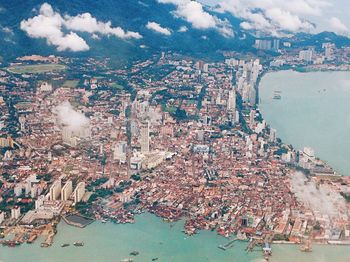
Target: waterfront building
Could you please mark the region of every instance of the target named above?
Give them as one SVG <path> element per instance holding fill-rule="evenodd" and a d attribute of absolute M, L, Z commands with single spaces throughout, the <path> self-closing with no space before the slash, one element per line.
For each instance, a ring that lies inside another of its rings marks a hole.
<path fill-rule="evenodd" d="M 308 63 L 312 61 L 314 54 L 314 50 L 310 49 L 306 50 L 301 50 L 299 53 L 299 59 L 303 61 L 308 62 Z"/>
<path fill-rule="evenodd" d="M 83 197 L 85 193 L 85 182 L 79 182 L 77 186 L 74 191 L 74 202 L 75 204 L 81 201 L 82 201 Z"/>
<path fill-rule="evenodd" d="M 323 42 L 322 47 L 324 50 L 325 59 L 328 60 L 333 60 L 334 58 L 334 54 L 335 44 L 331 43 L 324 43 Z"/>
<path fill-rule="evenodd" d="M 21 214 L 20 209 L 20 207 L 16 206 L 12 208 L 11 211 L 11 219 L 17 219 L 19 218 Z"/>
<path fill-rule="evenodd" d="M 63 187 L 61 191 L 61 200 L 63 201 L 67 201 L 72 193 L 73 189 L 72 181 L 70 180 L 68 181 L 67 181 L 65 185 Z"/>
<path fill-rule="evenodd" d="M 141 124 L 141 129 L 140 133 L 141 139 L 140 138 L 141 148 L 141 153 L 148 154 L 150 150 L 149 141 L 149 123 L 150 122 L 146 121 L 145 122 Z"/>
<path fill-rule="evenodd" d="M 50 200 L 57 200 L 60 195 L 61 191 L 61 182 L 60 180 L 56 180 L 53 184 L 50 189 Z"/>
<path fill-rule="evenodd" d="M 274 129 L 270 129 L 270 131 L 269 142 L 273 143 L 276 142 L 276 132 L 278 132 Z"/>

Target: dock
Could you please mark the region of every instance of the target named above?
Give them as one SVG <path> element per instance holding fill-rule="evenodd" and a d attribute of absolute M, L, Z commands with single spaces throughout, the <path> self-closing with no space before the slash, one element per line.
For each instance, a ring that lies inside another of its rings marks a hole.
<path fill-rule="evenodd" d="M 225 251 L 226 250 L 233 247 L 234 242 L 237 240 L 238 240 L 238 238 L 234 238 L 234 239 L 227 243 L 228 244 L 222 245 L 220 245 L 217 247 Z"/>

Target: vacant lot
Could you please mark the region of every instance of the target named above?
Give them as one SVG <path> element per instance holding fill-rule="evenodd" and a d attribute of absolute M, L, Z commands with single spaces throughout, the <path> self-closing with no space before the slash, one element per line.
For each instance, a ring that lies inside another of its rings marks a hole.
<path fill-rule="evenodd" d="M 63 85 L 64 87 L 75 88 L 78 86 L 79 82 L 79 80 L 66 80 Z"/>

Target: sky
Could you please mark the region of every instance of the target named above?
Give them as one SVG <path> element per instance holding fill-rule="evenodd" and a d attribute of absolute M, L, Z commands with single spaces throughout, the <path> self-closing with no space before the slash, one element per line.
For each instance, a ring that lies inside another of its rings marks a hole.
<path fill-rule="evenodd" d="M 245 30 L 254 32 L 258 31 L 276 37 L 290 35 L 300 32 L 315 33 L 323 31 L 331 31 L 341 35 L 350 36 L 350 0 L 155 0 L 161 5 L 172 5 L 175 9 L 169 13 L 177 19 L 188 23 L 178 29 L 170 26 L 166 27 L 157 21 L 144 21 L 145 28 L 162 37 L 170 37 L 174 32 L 186 34 L 189 28 L 202 31 L 215 30 L 224 37 L 231 38 L 235 36 L 234 28 L 227 19 L 220 18 L 219 13 L 230 13 L 241 20 L 240 27 Z M 27 18 L 21 21 L 20 27 L 29 37 L 45 39 L 48 45 L 55 46 L 58 51 L 69 51 L 76 52 L 87 51 L 90 47 L 82 33 L 88 34 L 98 42 L 103 36 L 114 37 L 131 41 L 144 38 L 138 31 L 131 31 L 107 20 L 101 21 L 94 17 L 94 13 L 83 13 L 72 16 L 68 13 L 63 13 L 50 4 L 44 3 Z M 0 30 L 12 34 L 9 28 L 3 28 L 0 23 Z M 212 12 L 208 12 L 203 4 L 209 4 Z"/>
<path fill-rule="evenodd" d="M 302 19 L 305 19 L 316 25 L 316 28 L 311 30 L 311 32 L 332 31 L 349 36 L 350 34 L 350 0 L 199 0 L 201 3 L 209 5 L 216 5 L 223 2 L 228 6 L 239 5 L 247 7 L 257 8 L 261 7 L 262 8 L 267 7 L 271 9 L 273 8 L 277 8 L 297 16 Z"/>

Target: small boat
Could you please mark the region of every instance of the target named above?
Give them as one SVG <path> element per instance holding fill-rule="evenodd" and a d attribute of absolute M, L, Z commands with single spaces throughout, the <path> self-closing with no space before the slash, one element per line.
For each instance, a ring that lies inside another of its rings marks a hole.
<path fill-rule="evenodd" d="M 79 247 L 85 246 L 84 245 L 84 243 L 82 242 L 74 242 L 74 246 Z"/>
<path fill-rule="evenodd" d="M 100 221 L 103 223 L 107 223 L 107 220 L 103 219 Z"/>
<path fill-rule="evenodd" d="M 157 258 L 152 258 L 152 261 L 157 261 L 159 259 Z"/>
<path fill-rule="evenodd" d="M 130 258 L 126 258 L 124 259 L 123 259 L 119 262 L 132 262 L 134 261 Z"/>
<path fill-rule="evenodd" d="M 71 245 L 67 243 L 66 243 L 62 244 L 61 243 L 61 247 L 67 247 Z"/>
<path fill-rule="evenodd" d="M 132 251 L 130 254 L 130 255 L 135 256 L 139 255 L 139 252 L 137 251 Z"/>
<path fill-rule="evenodd" d="M 300 249 L 302 252 L 312 252 L 311 242 L 310 240 L 306 240 L 304 244 Z"/>

